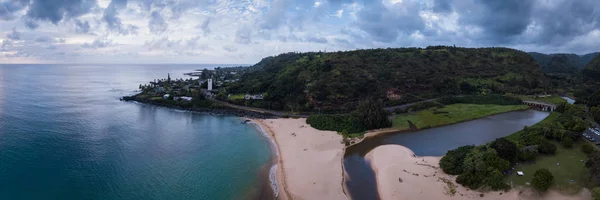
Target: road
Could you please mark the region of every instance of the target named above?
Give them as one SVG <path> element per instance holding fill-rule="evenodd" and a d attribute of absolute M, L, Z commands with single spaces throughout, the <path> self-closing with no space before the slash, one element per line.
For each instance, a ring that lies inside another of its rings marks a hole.
<path fill-rule="evenodd" d="M 438 99 L 439 98 L 435 98 L 433 99 L 429 99 L 421 101 L 415 102 L 399 105 L 387 107 L 384 107 L 384 110 L 391 112 L 392 112 L 397 109 L 405 109 L 415 104 L 424 102 L 428 102 L 433 101 Z"/>
<path fill-rule="evenodd" d="M 600 142 L 600 135 L 598 135 L 594 133 L 588 129 L 587 128 L 585 132 L 584 130 L 584 134 L 591 136 L 591 138 L 595 139 L 595 141 L 591 143 L 593 143 Z"/>
<path fill-rule="evenodd" d="M 268 114 L 280 117 L 290 117 L 307 118 L 308 116 L 309 115 L 298 114 L 286 113 L 286 112 L 270 110 L 266 109 L 252 107 L 237 105 L 226 102 L 211 98 L 206 98 L 212 101 L 217 102 L 225 106 L 236 109 L 265 114 Z"/>
<path fill-rule="evenodd" d="M 305 114 L 293 114 L 285 112 L 265 109 L 245 106 L 237 105 L 222 101 L 211 98 L 208 98 L 209 100 L 220 103 L 228 107 L 243 110 L 260 113 L 265 113 L 281 117 L 287 116 L 292 117 L 306 118 L 309 116 Z M 391 112 L 392 112 L 397 109 L 406 109 L 411 106 L 418 103 L 426 102 L 430 102 L 439 99 L 437 98 L 432 98 L 434 99 L 429 99 L 421 101 L 415 102 L 399 105 L 387 107 L 384 107 L 384 110 Z M 540 104 L 545 104 L 549 106 L 555 106 L 555 105 L 542 102 L 530 101 L 525 101 L 523 102 L 528 102 Z"/>

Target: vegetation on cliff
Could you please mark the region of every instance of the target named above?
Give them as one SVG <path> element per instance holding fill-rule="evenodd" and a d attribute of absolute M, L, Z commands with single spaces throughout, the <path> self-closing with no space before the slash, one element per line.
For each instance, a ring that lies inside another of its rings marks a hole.
<path fill-rule="evenodd" d="M 589 63 L 599 52 L 581 55 L 561 53 L 553 54 L 546 54 L 534 52 L 528 53 L 533 57 L 540 66 L 543 71 L 549 74 L 559 74 L 568 75 L 575 74 L 581 71 L 587 63 Z"/>
<path fill-rule="evenodd" d="M 356 107 L 360 99 L 373 98 L 386 101 L 386 105 L 399 104 L 448 95 L 467 94 L 507 93 L 524 94 L 540 94 L 548 89 L 550 81 L 526 52 L 505 48 L 461 48 L 436 46 L 425 48 L 411 48 L 375 49 L 335 52 L 288 53 L 266 58 L 250 68 L 238 81 L 227 88 L 229 93 L 240 94 L 264 94 L 264 100 L 271 109 L 301 111 L 316 110 L 323 111 L 349 111 Z"/>
<path fill-rule="evenodd" d="M 313 127 L 320 130 L 325 130 L 336 131 L 347 137 L 362 135 L 363 132 L 367 130 L 390 127 L 391 123 L 387 116 L 389 114 L 383 109 L 383 105 L 379 102 L 371 100 L 365 100 L 360 103 L 356 110 L 348 114 L 322 114 L 312 115 L 307 118 L 307 123 Z"/>

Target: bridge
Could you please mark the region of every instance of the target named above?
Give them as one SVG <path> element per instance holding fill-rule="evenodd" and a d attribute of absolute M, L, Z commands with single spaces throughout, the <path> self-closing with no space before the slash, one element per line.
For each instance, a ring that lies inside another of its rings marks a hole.
<path fill-rule="evenodd" d="M 557 106 L 558 105 L 542 102 L 534 101 L 530 101 L 524 100 L 523 102 L 524 104 L 529 106 L 532 108 L 544 111 L 554 112 L 556 110 Z"/>

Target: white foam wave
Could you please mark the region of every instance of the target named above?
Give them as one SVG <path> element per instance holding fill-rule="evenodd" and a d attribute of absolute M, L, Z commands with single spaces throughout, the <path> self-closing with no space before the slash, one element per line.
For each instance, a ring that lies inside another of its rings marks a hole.
<path fill-rule="evenodd" d="M 275 197 L 278 197 L 278 191 L 276 175 L 277 165 L 278 164 L 274 164 L 271 168 L 269 172 L 269 178 L 271 187 L 274 193 Z"/>
<path fill-rule="evenodd" d="M 277 176 L 276 178 L 277 164 L 276 162 L 270 169 L 269 174 L 269 179 L 271 187 L 276 198 L 277 196 L 278 198 Z M 249 123 L 253 124 L 263 135 L 265 137 L 271 142 L 271 145 L 274 149 L 277 158 L 279 155 L 279 151 L 277 146 L 274 140 L 270 137 L 269 137 L 267 132 L 263 127 L 258 124 L 251 121 Z"/>

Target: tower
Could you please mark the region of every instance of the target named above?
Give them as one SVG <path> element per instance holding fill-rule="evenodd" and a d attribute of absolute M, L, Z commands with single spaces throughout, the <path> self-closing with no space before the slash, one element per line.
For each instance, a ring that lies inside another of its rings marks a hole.
<path fill-rule="evenodd" d="M 208 83 L 207 86 L 208 84 L 207 89 L 210 91 L 212 91 L 212 84 L 213 80 L 212 79 L 208 79 Z"/>

